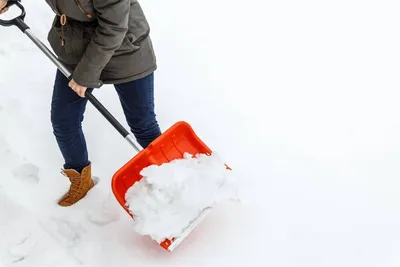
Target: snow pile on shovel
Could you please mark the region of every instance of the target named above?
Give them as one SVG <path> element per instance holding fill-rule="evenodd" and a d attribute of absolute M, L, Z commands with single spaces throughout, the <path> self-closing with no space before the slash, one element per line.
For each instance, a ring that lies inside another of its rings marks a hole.
<path fill-rule="evenodd" d="M 236 183 L 233 176 L 232 171 L 228 170 L 218 155 L 214 153 L 210 155 L 199 154 L 194 157 L 191 154 L 185 153 L 184 158 L 171 161 L 160 166 L 154 165 L 144 168 L 141 172 L 143 178 L 128 189 L 125 198 L 129 209 L 135 217 L 134 230 L 141 235 L 149 235 L 154 241 L 161 242 L 167 239 L 178 238 L 186 227 L 207 207 L 211 207 L 223 200 L 238 200 L 238 193 Z"/>

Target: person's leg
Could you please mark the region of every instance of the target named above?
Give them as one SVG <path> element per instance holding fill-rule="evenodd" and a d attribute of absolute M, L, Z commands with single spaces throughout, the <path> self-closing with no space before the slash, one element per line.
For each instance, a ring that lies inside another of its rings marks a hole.
<path fill-rule="evenodd" d="M 71 183 L 69 190 L 57 203 L 61 206 L 71 206 L 84 197 L 87 193 L 94 185 L 91 174 L 91 164 L 88 159 L 88 155 L 85 138 L 82 129 L 81 124 L 83 120 L 87 99 L 79 96 L 68 86 L 69 80 L 58 70 L 57 70 L 52 99 L 51 108 L 51 121 L 53 128 L 53 132 L 65 162 L 63 171 L 64 175 L 68 177 Z M 94 89 L 90 88 L 88 90 L 92 91 Z"/>
<path fill-rule="evenodd" d="M 153 73 L 145 77 L 131 82 L 114 85 L 119 96 L 124 113 L 128 124 L 132 132 L 140 145 L 145 148 L 162 133 L 157 122 L 155 113 L 154 94 L 154 75 Z"/>
<path fill-rule="evenodd" d="M 88 100 L 79 96 L 68 86 L 69 80 L 58 70 L 57 70 L 52 99 L 51 108 L 51 121 L 55 137 L 65 162 L 63 167 L 66 169 L 74 169 L 80 172 L 83 168 L 89 164 L 88 155 L 85 138 L 82 129 L 81 124 L 83 120 L 86 106 Z"/>

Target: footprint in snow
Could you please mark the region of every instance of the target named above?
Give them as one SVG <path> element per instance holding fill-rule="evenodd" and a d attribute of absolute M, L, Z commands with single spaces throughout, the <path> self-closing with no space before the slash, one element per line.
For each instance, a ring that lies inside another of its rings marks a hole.
<path fill-rule="evenodd" d="M 39 167 L 33 164 L 29 163 L 24 163 L 15 168 L 14 167 L 13 173 L 14 177 L 22 181 L 29 183 L 38 184 L 40 180 L 39 175 Z"/>
<path fill-rule="evenodd" d="M 32 250 L 36 245 L 37 243 L 35 239 L 31 238 L 30 234 L 25 236 L 21 239 L 17 241 L 9 248 L 8 252 L 9 254 L 12 258 L 13 263 L 16 263 L 25 260 L 30 254 Z"/>
<path fill-rule="evenodd" d="M 55 224 L 55 231 L 60 239 L 58 240 L 69 247 L 72 247 L 77 245 L 80 243 L 82 234 L 86 232 L 78 222 L 75 223 L 63 217 L 53 217 L 52 220 Z"/>
<path fill-rule="evenodd" d="M 9 199 L 5 199 L 0 196 L 1 200 L 5 202 L 3 207 L 5 210 L 4 214 L 8 213 L 9 209 L 16 209 L 10 213 L 8 218 L 2 217 L 3 223 L 0 227 L 0 267 L 3 261 L 9 264 L 14 264 L 25 260 L 36 253 L 36 249 L 39 244 L 40 237 L 38 238 L 34 222 L 28 223 L 22 219 L 29 217 L 29 215 L 21 214 L 24 210 L 10 201 Z"/>
<path fill-rule="evenodd" d="M 109 195 L 107 199 L 104 200 L 101 204 L 94 207 L 86 213 L 90 222 L 99 226 L 110 224 L 110 223 L 118 221 L 119 217 L 119 213 L 120 209 L 116 204 L 111 195 Z"/>

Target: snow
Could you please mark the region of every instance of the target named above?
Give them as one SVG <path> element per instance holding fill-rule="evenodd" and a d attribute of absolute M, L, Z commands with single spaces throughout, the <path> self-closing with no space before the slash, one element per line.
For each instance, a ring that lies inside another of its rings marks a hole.
<path fill-rule="evenodd" d="M 214 152 L 209 155 L 203 154 L 199 154 L 193 155 L 188 153 L 184 153 L 183 158 L 159 165 L 151 165 L 143 169 L 140 173 L 143 177 L 139 182 L 137 182 L 127 190 L 126 195 L 127 207 L 134 216 L 134 230 L 141 235 L 148 235 L 154 240 L 159 243 L 167 239 L 177 238 L 181 237 L 184 231 L 205 209 L 214 207 L 218 204 L 226 200 L 239 200 L 238 195 L 238 190 L 234 176 L 232 174 L 233 170 L 228 170 L 218 153 Z"/>
<path fill-rule="evenodd" d="M 398 1 L 262 1 L 250 0 L 245 2 L 221 0 L 196 2 L 179 0 L 161 1 L 148 0 L 140 2 L 149 17 L 159 67 L 155 77 L 157 114 L 163 131 L 179 120 L 186 120 L 211 149 L 219 152 L 221 157 L 235 172 L 240 179 L 241 203 L 221 203 L 173 253 L 166 252 L 149 238 L 132 231 L 132 219 L 119 206 L 111 192 L 110 181 L 112 175 L 134 155 L 134 151 L 89 103 L 84 124 L 94 174 L 101 179 L 93 191 L 78 205 L 68 208 L 59 208 L 55 202 L 68 188 L 67 180 L 59 172 L 62 162 L 51 128 L 49 110 L 55 67 L 16 27 L 0 29 L 0 266 L 52 267 L 57 263 L 63 266 L 155 266 L 193 267 L 272 266 L 277 267 L 400 266 L 400 108 L 399 73 L 400 51 Z M 45 1 L 23 0 L 27 10 L 26 21 L 41 40 L 45 40 L 53 16 Z M 113 87 L 107 86 L 93 93 L 126 126 L 122 110 Z"/>

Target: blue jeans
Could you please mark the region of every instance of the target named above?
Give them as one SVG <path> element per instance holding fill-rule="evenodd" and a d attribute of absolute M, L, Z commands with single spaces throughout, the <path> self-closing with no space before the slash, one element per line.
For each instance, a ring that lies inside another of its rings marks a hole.
<path fill-rule="evenodd" d="M 84 134 L 82 130 L 82 123 L 87 102 L 87 98 L 82 98 L 78 95 L 68 86 L 69 80 L 57 69 L 53 91 L 51 107 L 51 121 L 53 128 L 53 132 L 65 162 L 64 169 L 74 169 L 79 172 L 90 163 Z M 146 147 L 161 134 L 154 110 L 154 89 L 153 85 L 154 73 L 143 78 L 130 82 L 113 85 L 117 92 L 128 124 L 138 143 L 144 148 Z M 86 89 L 92 93 L 93 88 Z M 105 118 L 105 123 L 109 123 Z M 101 134 L 101 127 L 99 131 Z"/>

